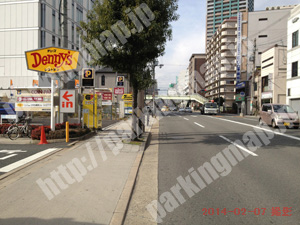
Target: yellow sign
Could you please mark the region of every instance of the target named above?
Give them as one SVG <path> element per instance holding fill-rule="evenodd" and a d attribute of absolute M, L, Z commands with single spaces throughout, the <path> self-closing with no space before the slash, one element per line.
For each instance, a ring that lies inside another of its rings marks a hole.
<path fill-rule="evenodd" d="M 94 79 L 94 69 L 83 69 L 82 75 L 83 77 L 81 78 L 88 79 Z"/>
<path fill-rule="evenodd" d="M 28 70 L 38 71 L 48 73 L 57 73 L 71 70 L 75 70 L 77 68 L 79 53 L 78 51 L 73 51 L 71 50 L 52 47 L 48 47 L 50 48 L 45 48 L 31 51 L 27 51 L 25 52 L 27 61 L 27 66 Z"/>
<path fill-rule="evenodd" d="M 82 108 L 84 124 L 88 127 L 91 128 L 101 129 L 102 127 L 102 101 L 101 96 L 95 95 L 95 99 L 94 100 L 94 95 L 88 94 L 83 94 L 84 98 L 83 103 L 83 110 Z"/>
<path fill-rule="evenodd" d="M 123 100 L 126 101 L 132 101 L 133 99 L 132 94 L 124 94 L 122 97 Z"/>

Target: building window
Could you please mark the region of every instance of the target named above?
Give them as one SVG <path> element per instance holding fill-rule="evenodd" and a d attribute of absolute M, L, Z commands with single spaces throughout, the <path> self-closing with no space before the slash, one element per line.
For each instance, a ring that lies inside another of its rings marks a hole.
<path fill-rule="evenodd" d="M 52 39 L 52 46 L 55 46 L 55 36 L 53 34 Z"/>
<path fill-rule="evenodd" d="M 56 16 L 55 18 L 56 14 L 55 16 L 55 10 L 52 10 L 52 30 L 55 34 L 56 28 Z"/>
<path fill-rule="evenodd" d="M 286 95 L 291 96 L 291 90 L 292 89 L 288 88 L 288 94 Z"/>
<path fill-rule="evenodd" d="M 267 92 L 268 90 L 268 85 L 269 87 L 268 80 L 268 76 L 264 76 L 266 77 L 262 77 L 262 92 Z"/>
<path fill-rule="evenodd" d="M 41 46 L 42 48 L 45 47 L 45 31 L 42 30 L 41 33 Z"/>
<path fill-rule="evenodd" d="M 259 21 L 267 21 L 269 19 L 267 18 L 259 18 Z"/>
<path fill-rule="evenodd" d="M 77 17 L 77 22 L 79 22 L 83 20 L 83 10 L 81 6 L 77 5 L 76 9 L 78 10 L 76 11 Z"/>
<path fill-rule="evenodd" d="M 61 47 L 61 40 L 62 39 L 58 38 L 58 46 Z"/>
<path fill-rule="evenodd" d="M 46 12 L 46 5 L 45 4 L 41 4 L 41 27 L 45 28 L 45 24 Z"/>
<path fill-rule="evenodd" d="M 104 86 L 105 86 L 105 75 L 102 75 L 101 78 L 101 85 Z"/>
<path fill-rule="evenodd" d="M 267 38 L 269 36 L 267 35 L 260 35 L 257 37 L 262 38 Z"/>
<path fill-rule="evenodd" d="M 273 65 L 273 63 L 271 63 L 265 66 L 261 68 L 264 69 Z"/>
<path fill-rule="evenodd" d="M 72 2 L 72 18 L 74 21 L 75 13 L 75 9 L 74 0 Z"/>
<path fill-rule="evenodd" d="M 72 41 L 74 44 L 74 37 L 75 33 L 74 30 L 74 23 L 72 23 Z"/>
<path fill-rule="evenodd" d="M 292 47 L 294 47 L 298 46 L 299 35 L 297 34 L 300 32 L 297 31 L 293 33 L 292 36 Z"/>
<path fill-rule="evenodd" d="M 254 85 L 254 91 L 257 91 L 257 82 L 255 82 Z"/>
<path fill-rule="evenodd" d="M 297 77 L 298 75 L 298 60 L 297 62 L 293 62 L 292 65 L 292 77 Z"/>
<path fill-rule="evenodd" d="M 264 63 L 274 58 L 273 57 L 273 56 L 261 62 Z"/>
<path fill-rule="evenodd" d="M 77 26 L 76 35 L 76 45 L 79 46 L 80 40 L 78 28 Z"/>

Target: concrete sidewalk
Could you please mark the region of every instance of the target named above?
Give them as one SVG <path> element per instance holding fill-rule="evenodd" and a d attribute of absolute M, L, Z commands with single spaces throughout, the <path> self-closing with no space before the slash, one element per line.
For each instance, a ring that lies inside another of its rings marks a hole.
<path fill-rule="evenodd" d="M 54 225 L 109 224 L 111 220 L 133 165 L 141 149 L 139 145 L 123 144 L 122 139 L 128 138 L 130 131 L 130 120 L 119 123 L 100 133 L 94 137 L 85 141 L 79 143 L 70 149 L 65 149 L 26 168 L 6 178 L 0 182 L 0 225 Z M 145 130 L 150 131 L 151 127 L 155 120 L 151 118 L 150 124 Z"/>

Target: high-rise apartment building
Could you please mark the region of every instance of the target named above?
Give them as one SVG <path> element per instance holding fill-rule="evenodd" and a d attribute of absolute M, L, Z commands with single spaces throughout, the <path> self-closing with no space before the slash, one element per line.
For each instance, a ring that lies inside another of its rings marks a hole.
<path fill-rule="evenodd" d="M 10 86 L 19 87 L 32 87 L 35 80 L 39 80 L 39 85 L 44 86 L 51 85 L 46 74 L 36 72 L 27 70 L 25 54 L 25 51 L 53 46 L 58 47 L 63 47 L 62 33 L 59 18 L 61 17 L 60 4 L 61 0 L 41 0 L 37 1 L 27 0 L 18 0 L 14 1 L 0 1 L 0 15 L 1 13 L 0 27 L 0 87 L 7 88 Z M 94 0 L 68 0 L 67 11 L 68 37 L 68 48 L 78 50 L 82 47 L 79 34 L 76 29 L 80 26 L 79 22 L 86 19 L 87 11 L 93 8 Z"/>
<path fill-rule="evenodd" d="M 217 30 L 221 23 L 226 19 L 228 19 L 232 17 L 236 17 L 238 12 L 250 11 L 248 12 L 254 11 L 254 0 L 207 0 L 207 11 L 206 32 L 206 42 L 207 44 L 209 40 L 214 34 Z"/>

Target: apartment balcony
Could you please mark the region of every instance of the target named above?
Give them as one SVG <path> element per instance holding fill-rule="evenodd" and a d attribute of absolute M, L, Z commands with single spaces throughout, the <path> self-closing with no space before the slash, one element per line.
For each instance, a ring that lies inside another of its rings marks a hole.
<path fill-rule="evenodd" d="M 230 58 L 228 57 L 232 58 L 236 58 L 236 53 L 234 52 L 222 52 L 221 55 L 221 57 L 225 58 L 227 57 Z"/>
<path fill-rule="evenodd" d="M 224 51 L 222 52 L 227 51 L 228 51 L 228 50 L 232 52 L 232 54 L 236 52 L 236 48 L 235 44 L 227 44 L 229 45 L 225 45 L 221 46 L 221 51 Z"/>
<path fill-rule="evenodd" d="M 220 88 L 220 93 L 230 92 L 235 93 L 236 92 L 235 88 Z"/>
<path fill-rule="evenodd" d="M 235 36 L 238 34 L 236 32 L 232 30 L 227 30 L 229 31 L 222 31 L 221 33 L 221 37 L 228 36 Z"/>
<path fill-rule="evenodd" d="M 234 60 L 222 59 L 221 62 L 222 65 L 229 65 L 227 64 L 232 65 L 236 65 L 236 60 L 232 59 Z"/>
<path fill-rule="evenodd" d="M 236 74 L 234 73 L 227 73 L 227 72 L 226 70 L 224 74 L 221 73 L 220 76 L 220 78 L 224 78 L 224 79 L 228 78 L 229 79 L 236 78 Z"/>
<path fill-rule="evenodd" d="M 225 72 L 226 70 L 226 72 L 231 71 L 236 71 L 235 66 L 222 66 L 220 70 L 221 72 Z"/>
<path fill-rule="evenodd" d="M 235 24 L 236 23 L 226 23 L 222 25 L 221 27 L 222 31 L 224 29 L 236 29 Z"/>
<path fill-rule="evenodd" d="M 221 82 L 220 80 L 220 85 L 228 85 L 229 86 L 234 85 L 235 86 L 236 85 L 236 81 L 230 81 L 222 80 Z"/>

